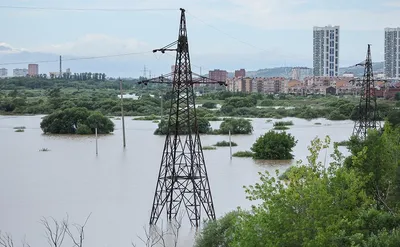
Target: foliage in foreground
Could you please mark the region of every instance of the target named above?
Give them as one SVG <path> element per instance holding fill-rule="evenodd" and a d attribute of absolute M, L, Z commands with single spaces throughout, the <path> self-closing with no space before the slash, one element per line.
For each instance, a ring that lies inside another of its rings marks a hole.
<path fill-rule="evenodd" d="M 385 126 L 385 132 L 381 135 L 376 132 L 369 135 L 366 142 L 354 141 L 349 144 L 353 154 L 345 160 L 335 144 L 331 162 L 327 164 L 318 161 L 319 156 L 330 146 L 330 140 L 327 136 L 324 141 L 317 138 L 313 140 L 309 149 L 310 153 L 305 164 L 300 161 L 297 166 L 293 166 L 285 172 L 285 180 L 280 180 L 278 170 L 275 175 L 267 173 L 260 173 L 260 182 L 245 188 L 248 200 L 257 201 L 257 205 L 248 210 L 239 209 L 231 214 L 231 218 L 223 217 L 211 224 L 207 224 L 196 240 L 196 247 L 215 247 L 219 246 L 246 247 L 283 246 L 330 246 L 339 247 L 343 246 L 390 247 L 400 246 L 400 235 L 399 198 L 400 178 L 398 154 L 400 150 L 400 135 L 399 130 L 393 130 Z M 383 150 L 389 146 L 393 146 L 387 153 Z M 383 193 L 378 196 L 377 187 Z"/>
<path fill-rule="evenodd" d="M 292 151 L 293 147 L 296 145 L 297 141 L 292 135 L 285 132 L 280 132 L 270 131 L 261 136 L 258 138 L 251 148 L 254 153 L 253 159 L 279 160 L 287 160 L 293 158 Z"/>
<path fill-rule="evenodd" d="M 96 127 L 99 134 L 107 134 L 114 131 L 114 123 L 108 118 L 104 116 L 99 112 L 89 112 L 86 108 L 80 107 L 78 108 L 68 108 L 64 110 L 57 111 L 47 116 L 45 116 L 40 124 L 40 126 L 44 133 L 59 134 L 94 134 Z"/>

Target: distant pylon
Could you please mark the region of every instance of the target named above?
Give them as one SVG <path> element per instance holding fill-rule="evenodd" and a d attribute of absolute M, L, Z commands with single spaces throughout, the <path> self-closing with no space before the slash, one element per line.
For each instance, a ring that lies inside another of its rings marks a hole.
<path fill-rule="evenodd" d="M 364 70 L 364 75 L 362 80 L 352 80 L 359 83 L 357 84 L 361 86 L 360 99 L 357 111 L 358 111 L 358 115 L 353 130 L 353 135 L 354 135 L 362 139 L 366 139 L 368 129 L 378 129 L 381 127 L 380 124 L 377 106 L 376 95 L 375 83 L 372 64 L 370 43 L 368 45 L 367 56 L 365 61 L 358 64 L 365 67 Z"/>

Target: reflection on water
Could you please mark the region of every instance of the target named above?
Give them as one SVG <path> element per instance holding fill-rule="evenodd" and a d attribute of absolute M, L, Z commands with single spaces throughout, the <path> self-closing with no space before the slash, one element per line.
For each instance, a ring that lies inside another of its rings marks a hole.
<path fill-rule="evenodd" d="M 0 116 L 0 146 L 2 162 L 0 164 L 0 230 L 12 233 L 15 239 L 19 240 L 25 235 L 31 246 L 43 246 L 46 240 L 43 236 L 42 226 L 38 223 L 42 216 L 51 216 L 61 219 L 68 212 L 71 222 L 83 223 L 88 214 L 92 213 L 86 229 L 85 246 L 129 246 L 132 240 L 138 243 L 137 234 L 143 236 L 143 226 L 148 223 L 164 140 L 163 136 L 152 135 L 158 124 L 148 121 L 133 121 L 126 117 L 126 149 L 122 149 L 122 138 L 121 121 L 115 120 L 116 129 L 113 135 L 98 135 L 99 155 L 95 154 L 95 136 L 43 135 L 40 126 L 41 116 Z M 314 137 L 329 135 L 334 142 L 349 139 L 353 126 L 353 121 L 340 121 L 334 122 L 323 119 L 309 121 L 300 119 L 287 118 L 282 120 L 292 120 L 295 124 L 288 130 L 298 141 L 294 151 L 295 159 L 291 161 L 257 161 L 247 158 L 230 158 L 229 147 L 222 147 L 215 150 L 205 150 L 204 153 L 217 216 L 221 216 L 239 206 L 249 208 L 251 203 L 245 199 L 243 185 L 250 185 L 258 181 L 258 172 L 267 171 L 274 175 L 276 169 L 284 170 L 301 158 L 304 162 L 308 153 L 307 147 Z M 274 120 L 268 123 L 265 119 L 253 119 L 254 134 L 250 135 L 233 135 L 231 139 L 239 145 L 232 148 L 233 152 L 248 150 L 259 136 L 272 129 Z M 183 246 L 190 246 L 194 232 L 190 230 L 189 223 L 184 221 L 181 236 Z M 208 146 L 223 140 L 229 141 L 229 136 L 202 135 L 202 145 Z M 21 133 L 14 132 L 14 126 L 26 126 L 25 132 Z M 212 127 L 217 128 L 221 122 L 212 122 Z M 49 148 L 49 152 L 38 152 L 42 148 Z M 347 154 L 346 148 L 341 147 L 341 151 Z"/>

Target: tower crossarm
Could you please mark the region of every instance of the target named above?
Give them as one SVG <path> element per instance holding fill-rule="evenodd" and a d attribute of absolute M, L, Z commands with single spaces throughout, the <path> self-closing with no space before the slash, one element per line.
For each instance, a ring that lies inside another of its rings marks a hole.
<path fill-rule="evenodd" d="M 173 84 L 173 81 L 174 73 L 168 73 L 168 74 L 153 78 L 144 80 L 138 82 L 138 84 L 142 84 L 147 85 L 150 83 L 154 83 Z M 227 86 L 226 82 L 222 81 L 214 80 L 210 78 L 203 76 L 197 74 L 192 72 L 193 77 L 191 82 L 187 82 L 190 84 L 217 84 Z"/>
<path fill-rule="evenodd" d="M 147 85 L 149 83 L 160 83 L 171 84 L 172 86 L 173 78 L 173 73 L 169 73 L 165 75 L 163 75 L 149 79 L 143 80 L 136 83 L 141 84 Z"/>
<path fill-rule="evenodd" d="M 192 80 L 194 84 L 218 84 L 222 86 L 222 85 L 227 86 L 227 83 L 224 81 L 220 81 L 216 80 L 203 76 L 200 75 L 192 72 L 192 75 L 195 76 Z"/>

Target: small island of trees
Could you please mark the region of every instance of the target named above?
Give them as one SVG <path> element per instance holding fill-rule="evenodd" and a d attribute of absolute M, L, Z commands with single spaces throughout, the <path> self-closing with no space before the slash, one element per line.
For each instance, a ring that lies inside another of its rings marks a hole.
<path fill-rule="evenodd" d="M 94 134 L 96 127 L 99 134 L 107 134 L 114 131 L 114 123 L 108 118 L 104 116 L 99 112 L 90 112 L 87 108 L 81 107 L 76 107 L 72 108 L 68 108 L 63 110 L 56 111 L 49 115 L 44 117 L 40 125 L 41 128 L 44 133 L 57 134 Z"/>
<path fill-rule="evenodd" d="M 259 137 L 256 141 L 251 148 L 251 152 L 249 151 L 239 151 L 232 155 L 235 157 L 252 157 L 253 159 L 274 160 L 286 160 L 293 159 L 292 148 L 297 144 L 297 140 L 292 135 L 285 132 L 278 132 L 272 130 Z"/>
<path fill-rule="evenodd" d="M 213 130 L 210 125 L 209 120 L 203 117 L 199 117 L 197 120 L 198 132 L 201 134 L 223 134 L 221 135 L 229 134 L 229 131 L 231 131 L 231 134 L 250 134 L 254 131 L 251 123 L 249 120 L 241 118 L 228 118 L 224 119 L 222 123 L 220 124 L 220 128 Z M 166 135 L 168 132 L 168 120 L 162 119 L 159 124 L 157 128 L 154 133 L 156 135 Z M 183 126 L 178 130 L 180 135 L 186 134 L 189 132 L 184 128 L 187 128 Z M 193 121 L 192 133 L 195 133 L 195 127 Z M 175 128 L 170 129 L 170 133 L 175 133 Z"/>

